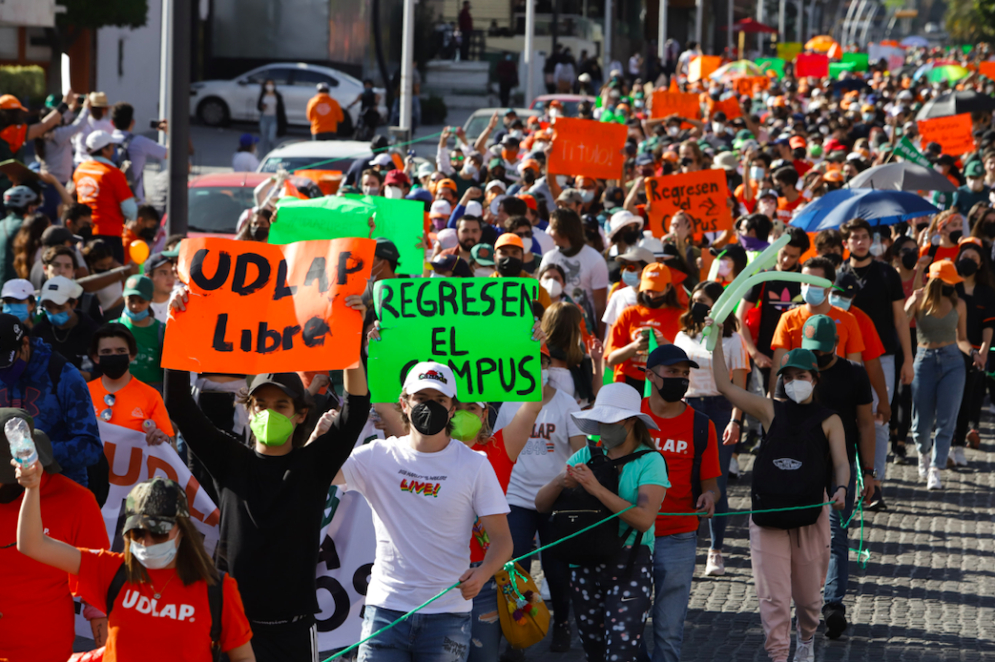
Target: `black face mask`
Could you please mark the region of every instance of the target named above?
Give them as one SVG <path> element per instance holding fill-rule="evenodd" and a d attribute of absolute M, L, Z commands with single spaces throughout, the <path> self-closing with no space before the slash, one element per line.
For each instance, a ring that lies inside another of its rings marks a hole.
<path fill-rule="evenodd" d="M 969 277 L 974 275 L 978 269 L 978 264 L 969 258 L 962 258 L 956 263 L 957 272 L 964 277 Z"/>
<path fill-rule="evenodd" d="M 98 357 L 98 364 L 102 372 L 111 379 L 117 379 L 123 376 L 128 369 L 130 364 L 130 359 L 129 355 L 123 354 L 115 354 L 113 355 L 103 355 Z"/>
<path fill-rule="evenodd" d="M 258 226 L 254 226 L 250 228 L 250 235 L 253 240 L 261 242 L 268 240 L 269 229 L 268 227 Z"/>
<path fill-rule="evenodd" d="M 952 296 L 955 291 L 955 287 L 952 285 L 943 285 L 941 289 L 942 295 L 948 297 Z"/>
<path fill-rule="evenodd" d="M 834 253 L 830 253 L 823 256 L 826 259 L 832 263 L 834 267 L 838 268 L 841 266 L 843 259 L 841 255 Z M 858 260 L 862 260 L 862 258 L 855 256 Z"/>
<path fill-rule="evenodd" d="M 689 379 L 676 377 L 662 377 L 662 386 L 656 387 L 657 391 L 664 400 L 668 402 L 675 402 L 679 401 L 683 398 L 689 387 Z"/>
<path fill-rule="evenodd" d="M 638 242 L 640 235 L 640 231 L 636 229 L 629 230 L 627 229 L 619 232 L 617 236 L 619 237 L 621 241 L 628 245 L 634 245 Z"/>
<path fill-rule="evenodd" d="M 514 257 L 504 257 L 497 260 L 496 267 L 499 274 L 504 277 L 516 277 L 520 275 L 522 270 L 523 264 L 521 259 Z"/>
<path fill-rule="evenodd" d="M 820 369 L 824 369 L 829 366 L 832 362 L 835 355 L 831 353 L 824 353 L 816 356 L 818 365 Z"/>
<path fill-rule="evenodd" d="M 949 237 L 953 243 L 957 243 L 962 236 L 962 231 L 958 230 L 949 232 Z"/>
<path fill-rule="evenodd" d="M 449 411 L 441 404 L 433 400 L 430 400 L 419 404 L 411 408 L 410 417 L 411 423 L 414 428 L 423 435 L 430 436 L 437 434 L 444 430 L 449 420 Z"/>
<path fill-rule="evenodd" d="M 696 302 L 692 304 L 690 309 L 691 317 L 695 324 L 703 325 L 708 312 L 709 312 L 710 308 L 707 304 Z"/>
<path fill-rule="evenodd" d="M 139 237 L 144 240 L 149 242 L 153 241 L 156 237 L 157 233 L 157 227 L 151 227 L 149 228 L 143 228 L 138 234 Z"/>
<path fill-rule="evenodd" d="M 901 254 L 901 262 L 904 268 L 908 270 L 912 270 L 916 268 L 919 256 L 915 251 L 912 251 Z"/>

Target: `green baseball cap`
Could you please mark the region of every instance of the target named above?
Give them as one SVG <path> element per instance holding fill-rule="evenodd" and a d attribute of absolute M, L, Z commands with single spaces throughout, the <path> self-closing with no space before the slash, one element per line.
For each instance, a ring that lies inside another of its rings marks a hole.
<path fill-rule="evenodd" d="M 126 281 L 123 296 L 136 295 L 147 301 L 151 301 L 153 297 L 153 291 L 154 289 L 152 281 L 148 277 L 139 275 L 132 275 Z"/>
<path fill-rule="evenodd" d="M 798 348 L 790 351 L 784 358 L 781 366 L 777 374 L 780 375 L 788 368 L 796 368 L 808 371 L 818 371 L 818 364 L 815 355 L 808 349 Z"/>
<path fill-rule="evenodd" d="M 832 352 L 837 344 L 837 333 L 835 321 L 831 317 L 824 315 L 812 315 L 805 323 L 802 330 L 802 349 L 826 352 Z"/>
<path fill-rule="evenodd" d="M 182 488 L 175 482 L 157 475 L 153 479 L 138 484 L 130 491 L 126 499 L 125 508 L 126 519 L 122 533 L 137 529 L 145 529 L 154 534 L 161 535 L 168 534 L 173 527 L 178 516 L 189 517 L 189 510 L 186 496 Z"/>

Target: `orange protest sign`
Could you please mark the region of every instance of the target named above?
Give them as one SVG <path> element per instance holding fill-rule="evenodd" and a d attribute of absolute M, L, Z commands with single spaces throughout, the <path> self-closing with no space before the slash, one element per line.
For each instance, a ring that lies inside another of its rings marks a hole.
<path fill-rule="evenodd" d="M 924 146 L 931 142 L 937 142 L 941 147 L 943 153 L 957 157 L 975 150 L 976 146 L 972 133 L 973 127 L 970 112 L 957 115 L 918 121 L 918 129 Z"/>
<path fill-rule="evenodd" d="M 361 314 L 345 305 L 346 296 L 363 294 L 371 271 L 376 241 L 363 238 L 348 238 L 277 245 L 204 237 L 182 241 L 177 274 L 190 290 L 187 310 L 173 314 L 168 320 L 162 357 L 162 367 L 194 371 L 245 374 L 348 368 L 359 360 L 363 320 Z"/>
<path fill-rule="evenodd" d="M 693 58 L 689 65 L 688 80 L 689 84 L 706 78 L 721 66 L 722 60 L 721 56 L 708 56 L 703 55 Z"/>
<path fill-rule="evenodd" d="M 985 61 L 978 64 L 978 73 L 990 79 L 995 80 L 995 61 Z"/>
<path fill-rule="evenodd" d="M 659 90 L 654 92 L 651 98 L 651 118 L 663 118 L 675 114 L 683 118 L 699 119 L 700 115 L 699 95 L 692 93 L 676 92 Z"/>
<path fill-rule="evenodd" d="M 647 212 L 650 223 L 649 227 L 655 237 L 661 237 L 668 231 L 671 218 L 681 210 L 691 218 L 694 235 L 699 236 L 703 233 L 732 229 L 733 218 L 727 204 L 728 192 L 724 170 L 706 170 L 646 179 Z"/>
<path fill-rule="evenodd" d="M 728 121 L 742 116 L 742 110 L 736 97 L 730 97 L 713 104 L 712 111 L 712 115 L 720 111 L 725 113 Z"/>
<path fill-rule="evenodd" d="M 765 90 L 769 88 L 769 79 L 765 76 L 754 76 L 738 78 L 733 81 L 737 95 L 742 96 L 752 96 L 758 90 Z"/>
<path fill-rule="evenodd" d="M 548 162 L 547 171 L 551 173 L 590 177 L 597 179 L 617 179 L 621 176 L 625 158 L 623 150 L 628 132 L 627 126 L 621 124 L 571 118 L 558 118 L 554 127 L 554 136 Z"/>

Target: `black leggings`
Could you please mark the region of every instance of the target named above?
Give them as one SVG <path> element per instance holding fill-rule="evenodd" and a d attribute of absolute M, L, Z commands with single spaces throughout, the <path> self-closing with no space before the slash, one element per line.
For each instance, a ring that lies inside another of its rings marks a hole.
<path fill-rule="evenodd" d="M 583 648 L 588 662 L 627 661 L 635 660 L 639 657 L 641 636 L 653 601 L 653 567 L 650 548 L 645 545 L 638 545 L 637 549 L 623 548 L 614 561 L 607 564 L 573 567 L 571 584 L 574 610 Z"/>

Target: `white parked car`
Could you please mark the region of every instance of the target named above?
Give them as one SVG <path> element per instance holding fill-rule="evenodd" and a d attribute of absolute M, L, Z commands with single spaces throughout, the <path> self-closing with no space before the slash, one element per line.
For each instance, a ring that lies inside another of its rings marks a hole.
<path fill-rule="evenodd" d="M 344 108 L 354 101 L 363 90 L 362 82 L 343 72 L 327 67 L 303 63 L 276 63 L 259 67 L 231 80 L 214 80 L 191 83 L 190 113 L 207 126 L 222 126 L 231 121 L 258 121 L 257 104 L 263 82 L 268 79 L 273 79 L 284 101 L 288 124 L 309 126 L 306 116 L 306 104 L 316 93 L 316 84 L 325 83 L 330 87 L 330 94 Z M 351 127 L 358 119 L 360 105 L 356 104 L 345 114 Z M 386 121 L 385 90 L 375 87 L 375 91 L 380 97 L 380 115 Z M 345 127 L 343 133 L 351 133 L 350 127 Z"/>

